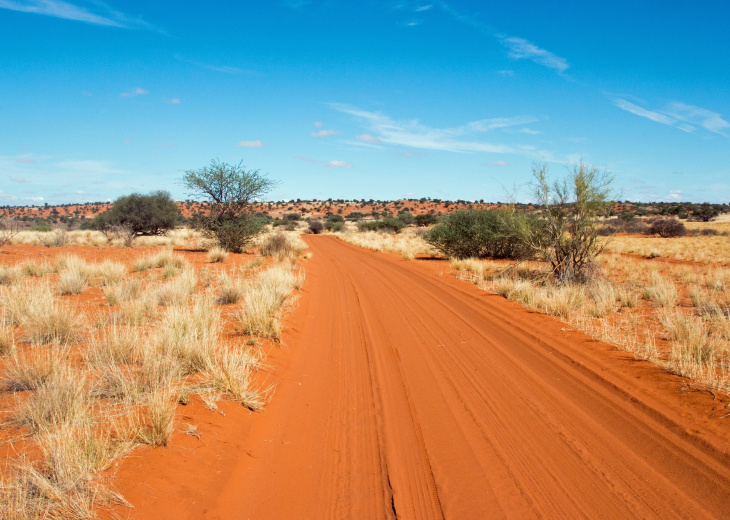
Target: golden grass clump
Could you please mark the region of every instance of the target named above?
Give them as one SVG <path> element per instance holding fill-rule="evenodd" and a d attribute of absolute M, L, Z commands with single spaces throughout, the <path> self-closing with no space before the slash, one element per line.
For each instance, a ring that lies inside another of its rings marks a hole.
<path fill-rule="evenodd" d="M 377 251 L 399 254 L 405 259 L 410 260 L 414 259 L 418 255 L 426 255 L 434 257 L 439 255 L 438 251 L 428 244 L 421 238 L 419 230 L 414 228 L 405 228 L 400 234 L 391 234 L 383 232 L 370 231 L 360 232 L 339 232 L 334 234 L 340 239 L 358 246 Z"/>
<path fill-rule="evenodd" d="M 258 357 L 251 352 L 232 350 L 224 350 L 214 358 L 206 373 L 206 381 L 209 386 L 216 390 L 226 393 L 252 411 L 258 411 L 262 409 L 267 399 L 252 387 L 251 374 L 252 368 L 258 367 L 259 361 Z"/>
<path fill-rule="evenodd" d="M 8 286 L 13 285 L 19 283 L 22 279 L 24 275 L 22 266 L 18 265 L 12 266 L 0 266 L 0 286 Z"/>
<path fill-rule="evenodd" d="M 295 275 L 291 269 L 282 264 L 278 264 L 260 274 L 256 280 L 245 287 L 242 308 L 238 314 L 238 319 L 240 327 L 244 332 L 253 335 L 258 335 L 274 339 L 279 339 L 281 334 L 281 327 L 279 311 L 290 292 L 297 286 L 302 286 L 302 274 Z"/>
<path fill-rule="evenodd" d="M 661 275 L 653 270 L 650 275 L 650 283 L 645 289 L 644 296 L 654 302 L 660 307 L 669 308 L 676 306 L 678 295 L 676 285 L 670 280 Z"/>
<path fill-rule="evenodd" d="M 270 257 L 275 257 L 280 260 L 287 258 L 295 258 L 308 247 L 300 237 L 298 233 L 285 233 L 281 231 L 277 231 L 263 235 L 257 241 L 259 251 L 263 256 Z"/>
<path fill-rule="evenodd" d="M 54 427 L 73 422 L 81 418 L 88 413 L 89 407 L 88 395 L 85 391 L 85 374 L 81 371 L 71 368 L 67 365 L 61 365 L 30 394 L 27 399 L 20 403 L 16 411 L 15 422 L 22 426 L 26 426 L 35 434 L 51 431 Z"/>
<path fill-rule="evenodd" d="M 14 331 L 9 327 L 4 326 L 0 326 L 0 357 L 4 357 L 14 351 L 15 347 L 15 340 Z"/>
<path fill-rule="evenodd" d="M 232 280 L 230 275 L 224 273 L 219 278 L 217 294 L 217 302 L 224 305 L 237 303 L 244 296 L 244 286 L 238 281 L 234 275 Z"/>
<path fill-rule="evenodd" d="M 2 378 L 2 388 L 7 391 L 25 391 L 37 389 L 57 373 L 65 355 L 62 349 L 54 348 L 47 349 L 35 349 L 27 353 L 20 353 L 16 350 L 11 353 L 10 359 Z"/>
<path fill-rule="evenodd" d="M 200 371 L 205 371 L 210 365 L 216 351 L 218 338 L 221 328 L 220 317 L 212 301 L 208 298 L 197 298 L 190 307 L 171 307 L 167 309 L 156 332 L 149 342 L 153 351 L 146 354 L 173 358 L 177 360 L 183 374 L 190 374 Z"/>
<path fill-rule="evenodd" d="M 229 253 L 223 249 L 219 247 L 214 247 L 208 251 L 208 258 L 209 262 L 214 263 L 223 263 L 227 258 Z"/>
<path fill-rule="evenodd" d="M 172 249 L 166 249 L 154 255 L 148 255 L 141 258 L 133 264 L 133 271 L 138 272 L 144 271 L 155 268 L 164 268 L 171 267 L 176 269 L 180 269 L 184 266 L 185 262 L 181 256 L 173 254 Z"/>
<path fill-rule="evenodd" d="M 130 280 L 118 282 L 105 288 L 104 293 L 108 305 L 117 305 L 121 302 L 133 300 L 140 296 L 142 289 L 142 285 L 139 279 L 135 278 L 130 279 Z"/>
<path fill-rule="evenodd" d="M 147 405 L 145 416 L 137 434 L 137 438 L 140 442 L 154 446 L 166 446 L 174 431 L 175 412 L 177 404 L 177 392 L 168 388 L 156 389 L 150 396 Z"/>
<path fill-rule="evenodd" d="M 158 304 L 162 306 L 184 305 L 195 291 L 197 280 L 195 272 L 192 268 L 187 268 L 172 280 L 156 287 L 155 292 Z"/>
<path fill-rule="evenodd" d="M 106 260 L 96 266 L 96 275 L 100 278 L 99 285 L 106 287 L 111 285 L 118 284 L 122 282 L 126 273 L 126 267 L 120 262 L 115 262 Z"/>
<path fill-rule="evenodd" d="M 33 284 L 25 283 L 13 286 L 3 293 L 1 302 L 3 306 L 6 321 L 19 325 L 23 328 L 30 342 L 34 344 L 42 344 L 51 342 L 64 343 L 73 343 L 80 338 L 83 321 L 80 315 L 71 309 L 60 304 L 54 297 L 49 284 Z"/>

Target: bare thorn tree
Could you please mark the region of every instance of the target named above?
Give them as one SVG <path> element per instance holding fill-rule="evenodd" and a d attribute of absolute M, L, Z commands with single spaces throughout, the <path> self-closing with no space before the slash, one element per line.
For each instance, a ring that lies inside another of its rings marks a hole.
<path fill-rule="evenodd" d="M 0 218 L 0 247 L 4 246 L 7 243 L 16 235 L 17 235 L 20 229 L 20 225 L 19 221 L 13 218 Z"/>

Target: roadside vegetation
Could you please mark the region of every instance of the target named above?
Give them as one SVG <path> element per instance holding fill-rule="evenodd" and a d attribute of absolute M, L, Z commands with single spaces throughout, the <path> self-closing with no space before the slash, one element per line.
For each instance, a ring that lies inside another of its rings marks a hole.
<path fill-rule="evenodd" d="M 124 261 L 88 261 L 74 254 L 62 254 L 46 264 L 35 261 L 0 266 L 0 399 L 4 404 L 0 442 L 12 454 L 0 469 L 0 518 L 92 518 L 100 505 L 126 502 L 101 475 L 119 459 L 141 445 L 164 446 L 184 427 L 178 423 L 176 408 L 198 398 L 213 411 L 222 399 L 236 402 L 254 412 L 262 409 L 273 392 L 256 375 L 265 362 L 267 348 L 275 348 L 281 336 L 281 322 L 305 278 L 297 260 L 306 246 L 294 232 L 263 234 L 248 254 L 232 256 L 221 250 L 176 252 L 169 248 L 148 250 L 136 243 L 139 253 Z"/>
<path fill-rule="evenodd" d="M 457 276 L 520 304 L 553 315 L 592 336 L 632 352 L 636 357 L 657 363 L 669 371 L 687 378 L 690 385 L 716 390 L 730 391 L 730 264 L 730 223 L 712 221 L 722 210 L 711 205 L 694 205 L 695 219 L 680 221 L 677 216 L 690 217 L 692 213 L 672 211 L 678 206 L 664 205 L 661 214 L 642 216 L 623 210 L 619 217 L 606 220 L 607 209 L 617 204 L 610 202 L 610 175 L 582 162 L 569 169 L 568 176 L 551 182 L 545 164 L 534 164 L 533 198 L 539 203 L 530 211 L 520 211 L 517 205 L 486 209 L 459 209 L 443 217 L 426 231 L 414 225 L 375 231 L 368 231 L 368 226 L 346 226 L 336 236 L 351 243 L 374 250 L 396 253 L 409 260 L 422 255 L 449 259 Z"/>

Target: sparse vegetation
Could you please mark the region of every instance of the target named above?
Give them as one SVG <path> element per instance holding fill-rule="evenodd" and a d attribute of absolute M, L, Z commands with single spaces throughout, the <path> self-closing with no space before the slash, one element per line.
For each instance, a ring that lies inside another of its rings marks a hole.
<path fill-rule="evenodd" d="M 106 486 L 99 472 L 140 443 L 163 446 L 169 443 L 175 430 L 177 404 L 198 394 L 211 410 L 218 399 L 227 398 L 253 411 L 261 410 L 271 392 L 256 387 L 251 373 L 261 367 L 263 352 L 259 332 L 249 327 L 246 339 L 232 340 L 223 333 L 223 322 L 240 327 L 244 296 L 255 290 L 273 295 L 277 305 L 269 308 L 275 315 L 262 332 L 271 337 L 270 330 L 280 331 L 281 306 L 292 289 L 300 287 L 304 276 L 292 270 L 304 243 L 294 236 L 284 235 L 284 247 L 271 253 L 282 261 L 273 267 L 291 273 L 286 288 L 277 280 L 282 277 L 259 269 L 263 258 L 243 259 L 223 273 L 217 265 L 190 263 L 168 248 L 139 258 L 129 271 L 122 262 L 88 263 L 77 256 L 57 256 L 54 263 L 27 262 L 23 265 L 0 267 L 0 392 L 10 397 L 7 414 L 15 434 L 25 438 L 20 455 L 7 462 L 0 478 L 0 518 L 91 518 L 99 504 L 125 501 Z M 96 286 L 102 286 L 105 302 L 101 306 L 96 298 L 75 297 Z M 215 306 L 218 299 L 242 306 L 233 310 Z M 266 323 L 265 316 L 258 316 L 259 323 Z"/>

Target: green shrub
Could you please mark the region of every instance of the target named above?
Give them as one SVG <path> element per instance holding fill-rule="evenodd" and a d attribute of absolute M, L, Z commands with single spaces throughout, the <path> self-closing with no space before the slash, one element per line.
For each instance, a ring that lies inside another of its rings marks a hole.
<path fill-rule="evenodd" d="M 423 214 L 415 216 L 414 221 L 417 226 L 423 227 L 437 223 L 437 218 L 435 215 L 428 213 L 430 214 Z"/>
<path fill-rule="evenodd" d="M 324 224 L 324 228 L 330 231 L 335 232 L 340 231 L 343 229 L 344 223 L 340 221 L 336 221 L 329 219 L 331 220 L 327 220 Z"/>
<path fill-rule="evenodd" d="M 676 237 L 685 234 L 686 230 L 684 224 L 675 218 L 657 218 L 651 222 L 649 229 L 650 234 L 657 234 L 663 238 Z"/>
<path fill-rule="evenodd" d="M 405 227 L 405 224 L 399 219 L 391 217 L 387 217 L 387 218 L 380 220 L 361 222 L 358 223 L 358 231 L 383 231 L 397 233 Z"/>
<path fill-rule="evenodd" d="M 398 214 L 397 218 L 402 221 L 405 225 L 409 225 L 414 223 L 415 222 L 415 218 L 410 212 L 406 211 L 400 211 Z"/>
<path fill-rule="evenodd" d="M 526 214 L 517 214 L 507 210 L 458 210 L 447 217 L 443 223 L 436 226 L 423 237 L 426 241 L 449 257 L 460 258 L 495 258 L 526 259 L 533 256 L 533 251 L 519 236 L 519 230 L 539 227 L 536 217 Z"/>
<path fill-rule="evenodd" d="M 309 232 L 313 234 L 317 234 L 321 233 L 324 227 L 323 223 L 321 221 L 317 220 L 310 220 L 309 223 Z"/>
<path fill-rule="evenodd" d="M 102 230 L 107 230 L 114 227 L 120 227 L 128 230 L 133 235 L 156 235 L 161 234 L 176 226 L 181 215 L 178 206 L 171 198 L 170 194 L 165 191 L 159 191 L 146 195 L 136 193 L 118 198 L 113 204 L 111 209 L 100 214 L 94 218 L 95 228 Z"/>

